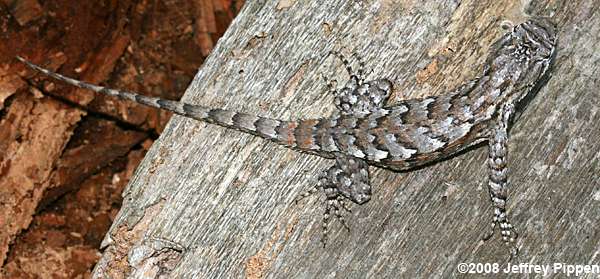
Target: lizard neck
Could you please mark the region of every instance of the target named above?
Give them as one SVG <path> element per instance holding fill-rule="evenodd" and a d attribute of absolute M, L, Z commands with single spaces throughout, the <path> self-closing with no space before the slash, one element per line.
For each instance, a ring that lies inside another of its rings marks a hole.
<path fill-rule="evenodd" d="M 514 86 L 512 79 L 505 77 L 510 74 L 503 71 L 493 71 L 487 70 L 481 78 L 475 84 L 468 94 L 469 105 L 476 119 L 492 119 L 499 107 L 505 104 L 517 102 L 514 98 L 520 90 Z"/>

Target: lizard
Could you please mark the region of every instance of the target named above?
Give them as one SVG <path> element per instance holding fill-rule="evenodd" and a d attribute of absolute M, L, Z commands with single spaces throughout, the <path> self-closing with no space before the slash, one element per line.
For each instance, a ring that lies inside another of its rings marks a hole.
<path fill-rule="evenodd" d="M 491 45 L 481 75 L 442 95 L 402 100 L 391 106 L 385 106 L 393 89 L 393 82 L 384 78 L 366 80 L 363 61 L 359 61 L 357 72 L 353 71 L 351 64 L 340 52 L 332 51 L 343 63 L 350 77 L 342 89 L 336 89 L 336 81 L 328 82 L 329 92 L 333 93 L 337 111 L 329 117 L 299 120 L 280 120 L 236 111 L 150 97 L 131 92 L 112 89 L 67 77 L 34 64 L 21 57 L 15 57 L 31 68 L 70 85 L 172 112 L 183 116 L 258 136 L 295 150 L 336 160 L 334 164 L 320 175 L 315 186 L 297 196 L 296 202 L 320 189 L 326 197 L 322 224 L 323 230 L 322 243 L 326 244 L 330 219 L 332 214 L 348 229 L 340 210 L 349 210 L 348 201 L 358 204 L 368 203 L 372 195 L 368 169 L 369 165 L 397 171 L 406 171 L 445 159 L 466 149 L 488 141 L 488 189 L 493 208 L 491 231 L 485 239 L 491 238 L 498 226 L 503 242 L 510 246 L 513 255 L 518 252 L 515 241 L 518 236 L 507 215 L 508 169 L 508 132 L 518 105 L 525 104 L 524 99 L 535 94 L 543 82 L 554 59 L 557 40 L 556 27 L 549 18 L 532 18 L 515 26 Z"/>

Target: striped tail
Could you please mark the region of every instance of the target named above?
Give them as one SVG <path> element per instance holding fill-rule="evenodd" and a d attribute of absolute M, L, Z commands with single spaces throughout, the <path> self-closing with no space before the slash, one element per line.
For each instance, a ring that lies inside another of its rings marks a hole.
<path fill-rule="evenodd" d="M 38 66 L 18 56 L 18 60 L 30 67 L 51 77 L 77 87 L 135 102 L 148 106 L 165 110 L 187 117 L 224 127 L 230 128 L 264 138 L 293 149 L 314 153 L 326 157 L 333 157 L 327 150 L 322 150 L 315 130 L 321 132 L 330 126 L 330 121 L 326 119 L 315 119 L 296 121 L 285 121 L 222 109 L 217 109 L 175 101 L 146 96 L 131 92 L 115 90 L 70 78 Z M 320 125 L 322 129 L 317 129 Z"/>

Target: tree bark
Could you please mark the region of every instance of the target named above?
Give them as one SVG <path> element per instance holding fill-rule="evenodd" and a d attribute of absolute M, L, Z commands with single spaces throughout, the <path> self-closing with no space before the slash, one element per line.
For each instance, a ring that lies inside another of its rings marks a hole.
<path fill-rule="evenodd" d="M 328 115 L 334 110 L 333 97 L 327 93 L 323 75 L 343 83 L 348 78 L 341 63 L 327 53 L 332 49 L 360 56 L 365 62 L 370 78 L 389 78 L 396 86 L 389 105 L 400 99 L 439 95 L 479 75 L 489 45 L 503 34 L 502 21 L 521 23 L 528 15 L 551 16 L 559 28 L 559 45 L 551 78 L 511 128 L 509 162 L 510 174 L 509 215 L 519 234 L 520 256 L 511 263 L 552 264 L 599 264 L 600 236 L 600 163 L 599 94 L 600 2 L 590 0 L 524 1 L 329 1 L 251 1 L 247 3 L 195 77 L 182 101 L 221 107 L 282 119 L 309 118 Z M 97 277 L 130 277 L 261 278 L 341 278 L 456 277 L 459 263 L 497 263 L 504 268 L 510 254 L 497 233 L 489 242 L 481 239 L 489 230 L 492 212 L 487 190 L 487 151 L 485 146 L 422 169 L 401 173 L 371 167 L 372 200 L 361 206 L 354 205 L 346 218 L 350 232 L 333 220 L 327 247 L 321 245 L 322 192 L 294 205 L 295 196 L 316 184 L 317 176 L 333 163 L 329 160 L 292 151 L 253 136 L 175 116 L 146 156 L 124 193 L 124 205 L 103 243 L 105 251 L 93 274 Z"/>

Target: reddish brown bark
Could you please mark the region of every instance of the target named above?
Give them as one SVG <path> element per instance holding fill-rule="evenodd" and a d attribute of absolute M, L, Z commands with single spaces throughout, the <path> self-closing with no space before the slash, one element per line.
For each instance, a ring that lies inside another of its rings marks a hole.
<path fill-rule="evenodd" d="M 16 54 L 65 74 L 88 81 L 170 99 L 179 99 L 201 63 L 241 6 L 242 1 L 218 0 L 139 1 L 133 0 L 120 1 L 20 0 L 0 0 L 0 7 L 0 177 L 0 277 L 38 277 L 69 278 L 80 275 L 87 275 L 99 257 L 98 247 L 120 206 L 122 190 L 147 149 L 169 119 L 169 114 L 73 88 L 34 73 L 13 59 Z"/>

